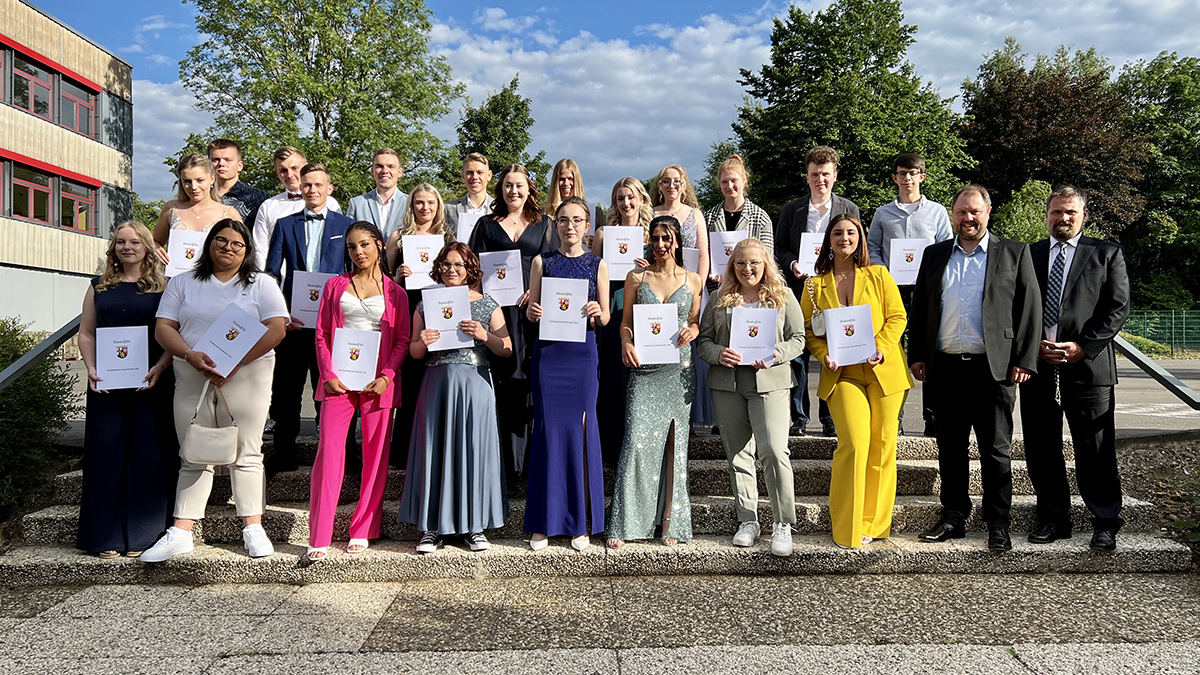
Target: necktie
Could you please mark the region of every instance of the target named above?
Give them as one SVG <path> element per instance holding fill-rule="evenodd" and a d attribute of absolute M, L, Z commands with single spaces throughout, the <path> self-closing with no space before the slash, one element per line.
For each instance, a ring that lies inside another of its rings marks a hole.
<path fill-rule="evenodd" d="M 1058 254 L 1055 258 L 1048 277 L 1048 286 L 1043 318 L 1044 327 L 1054 326 L 1058 323 L 1063 283 L 1067 243 L 1060 242 L 1056 245 L 1058 249 Z M 1057 363 L 1054 367 L 1054 376 L 1055 380 L 1054 391 L 1056 404 L 1061 405 L 1060 372 Z"/>
<path fill-rule="evenodd" d="M 319 220 L 323 221 L 326 217 L 322 214 L 313 214 L 305 213 L 305 221 L 314 220 Z"/>
<path fill-rule="evenodd" d="M 297 193 L 288 192 L 287 195 L 287 199 L 290 200 L 294 200 L 299 199 L 301 198 L 301 194 L 297 192 Z"/>

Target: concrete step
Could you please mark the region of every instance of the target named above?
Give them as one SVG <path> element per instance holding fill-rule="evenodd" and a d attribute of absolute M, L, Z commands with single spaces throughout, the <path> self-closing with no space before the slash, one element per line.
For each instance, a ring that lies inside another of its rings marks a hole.
<path fill-rule="evenodd" d="M 857 550 L 838 549 L 827 535 L 801 535 L 794 537 L 795 553 L 788 559 L 769 554 L 769 537 L 762 538 L 753 548 L 731 548 L 725 536 L 699 536 L 690 543 L 669 548 L 653 542 L 630 542 L 617 551 L 605 548 L 600 537 L 593 537 L 593 545 L 581 553 L 570 549 L 565 538 L 555 539 L 547 549 L 534 553 L 522 538 L 496 538 L 487 552 L 472 553 L 454 539 L 434 555 L 417 555 L 411 542 L 379 540 L 361 555 L 346 555 L 343 547 L 331 548 L 329 558 L 318 565 L 303 564 L 304 544 L 298 541 L 278 545 L 273 557 L 248 559 L 240 545 L 198 545 L 195 551 L 161 564 L 148 564 L 129 558 L 102 560 L 63 546 L 27 546 L 0 556 L 0 583 L 10 586 L 173 583 L 186 584 L 233 583 L 395 582 L 444 578 L 634 576 L 785 574 L 1042 573 L 1085 573 L 1180 572 L 1191 567 L 1191 552 L 1186 546 L 1149 534 L 1121 534 L 1117 552 L 1102 555 L 1088 550 L 1086 539 L 1077 538 L 1045 545 L 1027 544 L 1021 532 L 1014 537 L 1014 550 L 1002 553 L 987 552 L 983 533 L 971 533 L 966 539 L 940 544 L 922 544 L 909 535 L 876 542 Z"/>
<path fill-rule="evenodd" d="M 940 477 L 937 460 L 906 460 L 897 462 L 897 495 L 937 495 L 940 489 Z M 688 492 L 694 495 L 730 495 L 734 493 L 725 459 L 689 460 Z M 267 503 L 309 501 L 312 468 L 305 466 L 295 471 L 279 473 L 267 479 Z M 815 459 L 797 459 L 792 461 L 794 476 L 795 495 L 809 495 L 828 494 L 831 475 L 831 460 Z M 82 470 L 56 476 L 54 483 L 56 500 L 59 504 L 79 504 L 82 487 Z M 1012 465 L 1013 491 L 1015 495 L 1034 494 L 1025 461 L 1013 460 Z M 384 500 L 400 499 L 404 483 L 404 470 L 389 469 Z M 228 501 L 231 491 L 228 477 L 215 477 L 209 504 L 222 504 Z M 344 504 L 358 501 L 360 481 L 358 475 L 346 475 L 339 501 Z M 970 461 L 969 494 L 982 494 L 982 475 L 979 461 Z M 615 467 L 604 467 L 605 495 L 611 495 L 615 487 Z M 527 483 L 519 481 L 509 485 L 510 497 L 524 497 Z M 1067 462 L 1070 489 L 1075 492 L 1074 462 Z M 765 494 L 766 489 L 763 474 L 758 471 L 759 491 Z"/>
<path fill-rule="evenodd" d="M 25 542 L 32 545 L 73 545 L 78 528 L 79 506 L 58 505 L 24 516 L 22 525 Z M 731 536 L 737 525 L 733 496 L 694 496 L 692 500 L 693 531 L 698 535 Z M 307 541 L 309 530 L 308 502 L 268 503 L 263 520 L 264 527 L 274 541 Z M 936 522 L 940 509 L 938 498 L 929 496 L 899 496 L 893 514 L 893 530 L 897 533 L 919 533 Z M 231 505 L 210 505 L 206 518 L 197 523 L 195 533 L 198 542 L 236 544 L 241 542 L 241 523 Z M 827 497 L 819 495 L 797 496 L 796 508 L 797 520 L 796 531 L 803 534 L 829 533 L 830 525 Z M 1157 516 L 1151 503 L 1125 497 L 1123 515 L 1127 522 L 1123 532 L 1157 531 Z M 419 537 L 412 525 L 396 523 L 400 502 L 384 501 L 382 536 L 391 540 L 411 541 Z M 513 498 L 510 502 L 510 514 L 503 527 L 486 532 L 490 538 L 518 538 L 524 535 L 525 501 Z M 1033 496 L 1015 496 L 1012 509 L 1013 529 L 1028 530 L 1034 528 L 1036 500 Z M 1072 497 L 1072 519 L 1081 535 L 1090 537 L 1089 514 L 1080 497 Z M 354 504 L 340 505 L 335 518 L 334 540 L 347 541 L 349 523 Z M 759 521 L 768 533 L 773 520 L 768 501 L 764 499 L 758 503 Z M 976 509 L 967 527 L 973 531 L 985 530 L 978 516 L 979 497 L 974 498 Z"/>

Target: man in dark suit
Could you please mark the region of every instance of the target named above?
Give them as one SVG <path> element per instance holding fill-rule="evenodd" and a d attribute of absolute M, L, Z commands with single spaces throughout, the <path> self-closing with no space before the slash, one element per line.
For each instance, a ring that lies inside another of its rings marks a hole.
<path fill-rule="evenodd" d="M 1048 200 L 1046 216 L 1050 237 L 1031 246 L 1032 261 L 1043 299 L 1042 338 L 1035 376 L 1021 386 L 1021 410 L 1028 470 L 1037 495 L 1038 525 L 1028 536 L 1031 543 L 1047 543 L 1071 537 L 1070 497 L 1062 445 L 1062 427 L 1064 412 L 1072 435 L 1079 492 L 1092 515 L 1094 531 L 1091 548 L 1108 552 L 1116 548 L 1116 534 L 1121 526 L 1122 494 L 1115 450 L 1114 387 L 1117 381 L 1115 357 L 1112 342 L 1130 313 L 1130 287 L 1121 246 L 1081 235 L 1088 214 L 1086 192 L 1066 185 L 1053 192 Z"/>
<path fill-rule="evenodd" d="M 806 177 L 811 192 L 784 206 L 774 231 L 775 251 L 779 266 L 797 298 L 802 297 L 809 270 L 802 270 L 799 265 L 799 249 L 803 233 L 823 233 L 833 217 L 848 213 L 860 221 L 859 209 L 853 202 L 833 193 L 832 189 L 837 180 L 837 167 L 840 159 L 836 151 L 828 146 L 816 146 L 805 155 Z M 806 348 L 799 357 L 790 363 L 799 384 L 792 390 L 791 403 L 792 435 L 803 435 L 810 420 L 810 409 L 808 391 L 808 364 L 810 353 Z M 825 436 L 831 437 L 837 434 L 825 400 L 819 400 L 819 416 Z"/>
<path fill-rule="evenodd" d="M 1009 533 L 1012 486 L 1010 453 L 1016 385 L 1028 380 L 1037 363 L 1041 302 L 1028 245 L 987 233 L 991 207 L 989 194 L 983 186 L 972 185 L 959 190 L 952 203 L 952 215 L 957 237 L 927 247 L 918 275 L 909 320 L 909 357 L 914 378 L 927 383 L 939 425 L 935 436 L 938 442 L 942 510 L 938 524 L 919 536 L 920 541 L 936 542 L 965 537 L 965 523 L 973 507 L 969 494 L 969 436 L 973 427 L 980 453 L 983 489 L 981 516 L 989 528 L 988 548 L 997 552 L 1012 548 Z"/>
<path fill-rule="evenodd" d="M 329 197 L 333 188 L 328 170 L 321 163 L 310 163 L 301 168 L 300 189 L 305 206 L 300 212 L 279 219 L 270 240 L 266 271 L 280 281 L 285 298 L 290 309 L 294 271 L 312 271 L 335 274 L 345 271 L 345 233 L 352 220 L 330 208 Z M 315 326 L 307 326 L 293 315 L 287 325 L 288 333 L 277 347 L 272 392 L 271 417 L 275 422 L 275 449 L 267 464 L 268 474 L 297 469 L 296 439 L 299 434 L 305 374 L 315 389 L 319 380 L 315 348 Z"/>

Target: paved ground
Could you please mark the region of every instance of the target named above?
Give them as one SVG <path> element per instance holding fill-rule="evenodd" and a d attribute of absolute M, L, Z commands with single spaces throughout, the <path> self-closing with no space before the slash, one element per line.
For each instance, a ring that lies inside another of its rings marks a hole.
<path fill-rule="evenodd" d="M 137 586 L 0 590 L 0 667 L 7 673 L 104 673 L 223 673 L 345 670 L 362 672 L 485 673 L 561 672 L 582 674 L 687 672 L 722 673 L 1195 673 L 1200 672 L 1200 578 L 1195 575 L 967 575 L 621 578 L 478 580 L 385 584 Z"/>

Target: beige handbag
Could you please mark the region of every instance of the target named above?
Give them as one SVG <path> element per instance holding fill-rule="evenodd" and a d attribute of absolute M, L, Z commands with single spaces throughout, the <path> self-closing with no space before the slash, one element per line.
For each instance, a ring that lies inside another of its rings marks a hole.
<path fill-rule="evenodd" d="M 203 386 L 195 412 L 191 421 L 181 453 L 185 462 L 204 465 L 227 465 L 236 462 L 238 447 L 238 430 L 236 422 L 220 388 L 216 388 L 216 399 L 223 405 L 231 420 L 230 427 L 207 427 L 197 423 L 198 414 L 207 399 L 210 383 L 207 379 Z M 215 403 L 214 405 L 214 424 L 215 422 Z"/>

